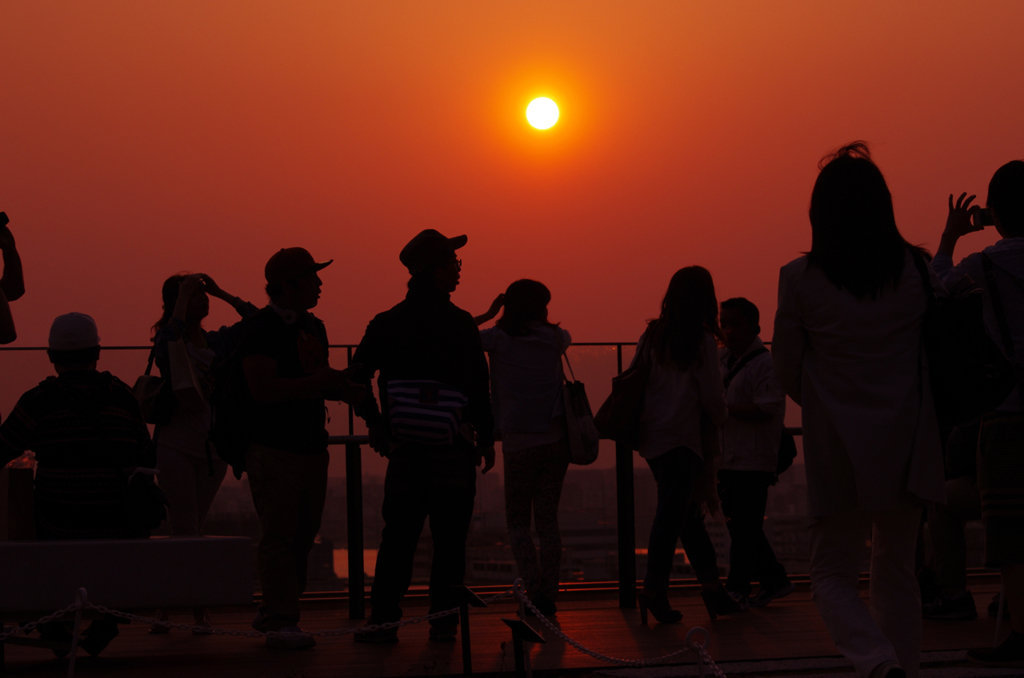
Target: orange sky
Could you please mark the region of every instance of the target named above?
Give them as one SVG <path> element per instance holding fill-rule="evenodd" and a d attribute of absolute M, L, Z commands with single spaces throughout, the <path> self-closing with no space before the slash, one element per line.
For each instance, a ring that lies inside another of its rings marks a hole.
<path fill-rule="evenodd" d="M 806 208 L 820 155 L 852 139 L 868 139 L 894 193 L 898 222 L 909 241 L 936 247 L 949 191 L 983 191 L 996 166 L 1024 155 L 1021 3 L 503 2 L 126 2 L 11 2 L 0 4 L 0 210 L 8 211 L 26 263 L 28 294 L 14 306 L 22 345 L 42 345 L 53 316 L 73 309 L 95 315 L 105 344 L 143 343 L 159 311 L 159 283 L 177 270 L 206 271 L 232 292 L 262 304 L 262 264 L 279 246 L 305 246 L 319 258 L 334 257 L 318 312 L 335 342 L 357 341 L 369 318 L 402 298 L 406 276 L 396 257 L 401 246 L 422 227 L 469 235 L 457 304 L 478 313 L 516 277 L 536 277 L 553 289 L 552 315 L 580 341 L 634 340 L 656 310 L 671 273 L 683 265 L 703 264 L 714 274 L 720 297 L 746 295 L 760 305 L 769 335 L 778 268 L 810 245 Z M 528 100 L 543 94 L 558 101 L 563 116 L 548 133 L 530 129 L 522 115 Z M 231 319 L 225 306 L 215 302 L 209 326 Z M 962 253 L 993 240 L 989 233 L 966 239 Z"/>

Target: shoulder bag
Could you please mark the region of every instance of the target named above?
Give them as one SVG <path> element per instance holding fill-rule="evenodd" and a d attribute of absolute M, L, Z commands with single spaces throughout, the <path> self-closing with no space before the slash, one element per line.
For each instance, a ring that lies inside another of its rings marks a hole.
<path fill-rule="evenodd" d="M 145 373 L 136 380 L 133 391 L 139 403 L 145 421 L 150 424 L 164 424 L 169 420 L 175 405 L 174 396 L 169 381 L 162 377 L 151 374 L 156 354 L 156 346 L 154 346 L 149 356 Z"/>
<path fill-rule="evenodd" d="M 563 368 L 562 396 L 567 427 L 571 462 L 580 465 L 587 465 L 592 463 L 598 458 L 600 437 L 583 383 L 576 379 L 567 356 L 563 354 L 573 380 L 565 376 Z"/>
<path fill-rule="evenodd" d="M 645 393 L 651 369 L 650 353 L 645 342 L 637 348 L 639 356 L 634 365 L 612 379 L 612 391 L 595 416 L 595 424 L 602 438 L 610 439 L 627 446 L 632 450 L 637 449 L 640 429 L 640 421 L 643 410 Z"/>

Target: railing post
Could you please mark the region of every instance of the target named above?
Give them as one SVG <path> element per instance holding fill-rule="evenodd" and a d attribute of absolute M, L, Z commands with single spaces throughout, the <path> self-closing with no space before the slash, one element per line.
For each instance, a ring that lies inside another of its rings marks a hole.
<path fill-rule="evenodd" d="M 627 445 L 616 442 L 617 535 L 618 547 L 619 603 L 621 608 L 636 608 L 635 519 L 634 494 L 633 450 Z"/>
<path fill-rule="evenodd" d="M 364 543 L 363 530 L 363 503 L 362 490 L 361 447 L 359 443 L 347 442 L 345 446 L 346 464 L 347 516 L 349 588 L 349 619 L 365 619 Z"/>

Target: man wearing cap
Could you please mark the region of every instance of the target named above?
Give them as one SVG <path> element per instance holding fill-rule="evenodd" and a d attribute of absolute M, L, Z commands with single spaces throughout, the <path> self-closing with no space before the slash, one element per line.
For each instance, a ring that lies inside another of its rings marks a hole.
<path fill-rule="evenodd" d="M 317 263 L 305 248 L 286 248 L 273 255 L 264 267 L 270 304 L 248 319 L 239 350 L 251 400 L 248 412 L 250 446 L 245 458 L 250 487 L 262 529 L 257 558 L 264 603 L 252 624 L 257 630 L 299 633 L 299 597 L 306 585 L 307 558 L 320 526 L 326 495 L 328 463 L 325 398 L 358 403 L 364 387 L 350 383 L 346 372 L 332 369 L 328 361 L 328 340 L 325 325 L 308 311 L 317 305 L 322 282 L 317 273 L 332 262 Z M 315 646 L 312 635 L 267 636 L 267 647 L 295 649 Z"/>
<path fill-rule="evenodd" d="M 10 416 L 0 427 L 0 468 L 31 448 L 36 458 L 35 491 L 36 534 L 38 539 L 100 539 L 146 537 L 149 531 L 136 523 L 128 498 L 129 477 L 137 467 L 153 468 L 156 458 L 149 446 L 150 436 L 138 403 L 130 387 L 109 373 L 95 370 L 101 347 L 96 325 L 90 315 L 71 313 L 56 317 L 49 333 L 48 356 L 57 373 L 22 395 Z M 95 620 L 88 630 L 81 646 L 95 656 L 118 634 L 117 624 L 110 616 Z M 70 642 L 70 633 L 57 621 L 41 629 L 44 639 Z"/>
<path fill-rule="evenodd" d="M 459 284 L 461 264 L 455 253 L 468 242 L 465 235 L 450 239 L 433 229 L 422 231 L 407 244 L 398 257 L 411 273 L 406 300 L 372 319 L 352 360 L 355 371 L 367 384 L 379 370 L 378 391 L 381 395 L 381 412 L 371 395 L 359 412 L 369 426 L 372 446 L 389 460 L 382 513 L 385 522 L 371 595 L 372 612 L 368 625 L 397 621 L 402 615 L 400 604 L 410 584 L 414 555 L 425 520 L 429 517 L 434 550 L 430 581 L 431 613 L 459 606 L 462 597 L 451 587 L 461 585 L 465 574 L 465 545 L 473 510 L 475 491 L 475 467 L 484 461 L 484 473 L 494 465 L 493 428 L 487 365 L 474 317 L 454 305 L 449 298 Z M 454 641 L 459 616 L 454 615 L 431 621 L 430 640 Z M 357 633 L 354 639 L 361 642 L 397 642 L 395 629 Z"/>

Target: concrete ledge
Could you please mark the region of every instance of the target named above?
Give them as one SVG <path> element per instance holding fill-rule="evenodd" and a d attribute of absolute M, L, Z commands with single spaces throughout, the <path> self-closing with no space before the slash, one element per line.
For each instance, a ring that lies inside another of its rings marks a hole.
<path fill-rule="evenodd" d="M 78 588 L 86 588 L 90 602 L 116 609 L 251 605 L 253 598 L 253 554 L 251 540 L 245 537 L 176 538 L 160 537 L 136 540 L 0 542 L 0 614 L 57 610 L 73 603 Z"/>

